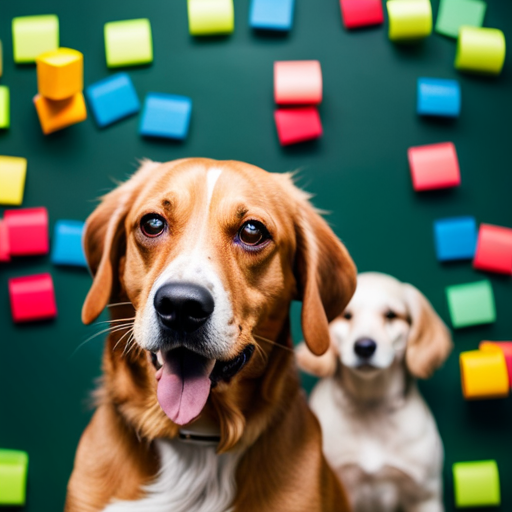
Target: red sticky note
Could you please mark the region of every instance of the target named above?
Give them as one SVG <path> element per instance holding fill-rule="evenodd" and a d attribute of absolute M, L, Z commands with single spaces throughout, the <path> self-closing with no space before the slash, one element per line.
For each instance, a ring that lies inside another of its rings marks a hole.
<path fill-rule="evenodd" d="M 414 190 L 419 191 L 448 188 L 458 186 L 461 182 L 459 165 L 455 147 L 452 142 L 408 148 L 408 157 Z"/>
<path fill-rule="evenodd" d="M 322 75 L 320 62 L 315 60 L 310 61 L 278 61 L 274 62 L 274 89 L 275 103 L 283 105 L 312 105 L 321 103 L 322 99 Z"/>
<path fill-rule="evenodd" d="M 479 232 L 475 257 L 473 263 L 474 268 L 476 269 L 512 275 L 512 229 L 493 225 L 481 224 Z"/>
<path fill-rule="evenodd" d="M 51 275 L 47 273 L 43 274 L 19 277 L 10 279 L 8 284 L 11 304 L 12 315 L 15 322 L 25 322 L 53 318 L 57 315 L 57 311 L 53 283 Z"/>
<path fill-rule="evenodd" d="M 5 221 L 8 233 L 10 252 L 11 256 L 39 255 L 49 253 L 48 213 L 45 207 L 38 208 L 30 208 L 15 210 L 6 210 L 4 216 Z"/>
<path fill-rule="evenodd" d="M 512 341 L 482 341 L 479 346 L 479 350 L 496 350 L 498 349 L 502 351 L 504 356 L 507 368 L 510 386 L 512 389 Z"/>
<path fill-rule="evenodd" d="M 384 19 L 382 0 L 340 0 L 343 21 L 345 26 L 347 29 L 373 25 L 379 24 L 383 23 Z"/>
<path fill-rule="evenodd" d="M 10 254 L 8 234 L 7 228 L 6 224 L 4 220 L 0 220 L 0 262 L 6 262 L 10 261 Z"/>
<path fill-rule="evenodd" d="M 315 139 L 321 137 L 323 132 L 320 117 L 318 111 L 315 107 L 304 107 L 302 108 L 279 109 L 275 111 L 275 119 L 279 140 L 281 145 L 288 145 Z"/>

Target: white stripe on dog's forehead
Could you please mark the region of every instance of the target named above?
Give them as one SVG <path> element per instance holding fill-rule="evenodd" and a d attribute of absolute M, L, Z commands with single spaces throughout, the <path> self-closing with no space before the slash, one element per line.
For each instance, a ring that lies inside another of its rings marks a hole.
<path fill-rule="evenodd" d="M 207 206 L 209 207 L 213 193 L 216 183 L 222 172 L 222 170 L 217 168 L 213 168 L 207 171 Z"/>

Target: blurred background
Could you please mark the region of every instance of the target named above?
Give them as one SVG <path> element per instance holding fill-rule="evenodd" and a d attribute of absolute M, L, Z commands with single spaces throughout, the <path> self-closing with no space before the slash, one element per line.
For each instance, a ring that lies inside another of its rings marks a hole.
<path fill-rule="evenodd" d="M 501 76 L 493 78 L 462 74 L 453 69 L 456 41 L 434 33 L 421 43 L 401 47 L 388 40 L 387 24 L 349 32 L 343 28 L 338 0 L 297 0 L 293 28 L 290 33 L 256 32 L 249 27 L 249 0 L 235 0 L 235 31 L 231 36 L 195 38 L 188 34 L 186 1 L 93 0 L 72 2 L 61 0 L 31 0 L 0 2 L 0 38 L 4 47 L 4 73 L 0 81 L 11 88 L 11 129 L 0 131 L 0 154 L 28 158 L 28 171 L 23 207 L 47 206 L 50 217 L 50 234 L 57 219 L 85 219 L 95 207 L 96 199 L 132 173 L 142 157 L 162 161 L 191 156 L 244 160 L 273 172 L 299 170 L 298 184 L 314 194 L 314 205 L 329 211 L 328 221 L 350 251 L 360 271 L 373 270 L 388 273 L 419 287 L 450 326 L 444 287 L 489 278 L 495 291 L 497 323 L 454 331 L 455 349 L 444 368 L 420 387 L 437 420 L 445 447 L 445 500 L 447 511 L 454 511 L 451 466 L 456 461 L 496 459 L 501 473 L 503 511 L 512 509 L 512 414 L 512 399 L 465 402 L 461 394 L 458 353 L 476 348 L 481 340 L 509 340 L 512 336 L 512 278 L 473 271 L 471 262 L 440 264 L 435 258 L 432 221 L 439 218 L 473 214 L 478 221 L 512 227 L 512 158 L 511 154 L 512 84 L 512 55 L 508 55 Z M 55 512 L 62 509 L 77 442 L 90 417 L 89 397 L 99 374 L 104 334 L 83 342 L 102 330 L 101 325 L 82 326 L 79 312 L 91 280 L 86 270 L 51 266 L 49 256 L 16 259 L 0 266 L 0 447 L 26 450 L 30 455 L 27 512 Z M 143 138 L 138 133 L 139 115 L 100 130 L 89 115 L 88 121 L 44 137 L 32 101 L 37 89 L 35 65 L 15 65 L 12 56 L 11 18 L 39 14 L 58 14 L 60 21 L 60 44 L 84 53 L 85 86 L 119 71 L 106 68 L 103 29 L 105 22 L 136 18 L 150 18 L 155 56 L 151 65 L 126 68 L 142 101 L 148 91 L 187 95 L 193 103 L 190 133 L 184 142 Z M 319 59 L 323 70 L 324 98 L 319 108 L 325 134 L 320 140 L 283 148 L 279 145 L 273 117 L 273 61 Z M 456 144 L 463 182 L 459 188 L 420 193 L 413 192 L 407 159 L 407 147 L 449 141 Z M 7 286 L 7 278 L 50 271 L 55 283 L 58 317 L 53 321 L 30 324 L 12 323 Z M 462 91 L 462 114 L 454 121 L 421 118 L 416 115 L 416 82 L 421 76 L 459 79 Z M 512 43 L 512 2 L 503 0 L 489 0 L 484 26 L 499 28 Z M 300 341 L 299 304 L 293 304 L 294 341 Z M 304 385 L 309 391 L 314 381 L 304 377 Z M 439 0 L 431 0 L 435 19 Z"/>

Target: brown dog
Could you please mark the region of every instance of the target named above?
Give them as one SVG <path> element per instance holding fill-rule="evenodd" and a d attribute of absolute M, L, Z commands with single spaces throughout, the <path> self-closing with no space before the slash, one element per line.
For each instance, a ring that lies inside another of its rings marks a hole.
<path fill-rule="evenodd" d="M 322 354 L 329 346 L 328 322 L 341 313 L 355 290 L 356 271 L 349 254 L 288 175 L 272 174 L 242 162 L 189 159 L 162 164 L 146 162 L 130 180 L 107 195 L 87 221 L 84 240 L 86 255 L 95 279 L 83 307 L 83 322 L 92 323 L 109 303 L 113 326 L 105 347 L 103 363 L 104 376 L 94 417 L 82 436 L 68 490 L 66 512 L 180 512 L 345 511 L 349 509 L 343 492 L 323 456 L 320 429 L 301 392 L 291 348 L 289 309 L 291 300 L 299 297 L 303 301 L 302 326 L 306 343 L 315 354 Z"/>

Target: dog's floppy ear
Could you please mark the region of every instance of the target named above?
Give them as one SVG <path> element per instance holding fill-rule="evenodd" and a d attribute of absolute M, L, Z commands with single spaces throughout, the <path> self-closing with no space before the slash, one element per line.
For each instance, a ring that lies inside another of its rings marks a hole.
<path fill-rule="evenodd" d="M 301 194 L 297 196 L 299 203 L 295 220 L 296 244 L 295 276 L 297 281 L 299 297 L 302 301 L 302 329 L 305 341 L 309 349 L 316 355 L 323 355 L 329 347 L 330 341 L 328 324 L 343 311 L 353 295 L 356 285 L 356 268 L 347 250 L 335 235 L 326 222 L 312 206 L 307 199 L 306 194 L 297 190 Z"/>
<path fill-rule="evenodd" d="M 300 369 L 309 374 L 321 378 L 332 376 L 336 371 L 338 359 L 338 351 L 332 342 L 327 350 L 322 356 L 317 356 L 311 353 L 311 352 L 304 343 L 300 343 L 295 349 L 295 352 L 297 363 Z"/>
<path fill-rule="evenodd" d="M 82 308 L 82 321 L 86 324 L 90 324 L 99 316 L 110 300 L 114 284 L 114 272 L 118 273 L 118 265 L 120 257 L 125 249 L 124 232 L 124 222 L 135 193 L 149 172 L 160 164 L 148 160 L 144 162 L 141 167 L 132 178 L 103 197 L 102 201 L 89 217 L 86 222 L 83 238 L 83 245 L 86 258 L 93 277 L 93 282 Z"/>
<path fill-rule="evenodd" d="M 424 379 L 430 377 L 433 372 L 443 364 L 451 352 L 453 345 L 450 332 L 424 295 L 412 285 L 404 283 L 405 291 L 405 296 L 411 320 L 411 327 L 406 352 L 406 363 L 409 370 L 414 376 Z"/>

